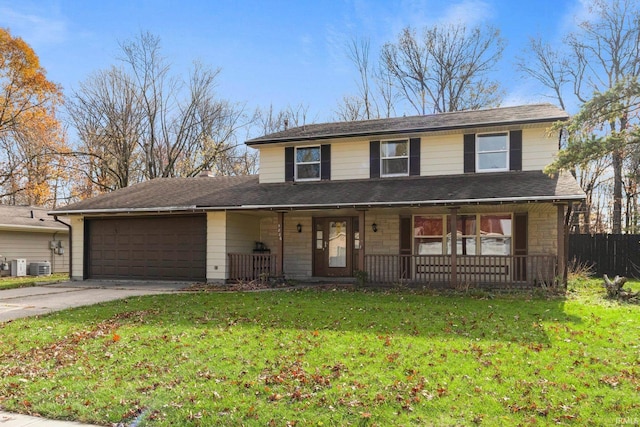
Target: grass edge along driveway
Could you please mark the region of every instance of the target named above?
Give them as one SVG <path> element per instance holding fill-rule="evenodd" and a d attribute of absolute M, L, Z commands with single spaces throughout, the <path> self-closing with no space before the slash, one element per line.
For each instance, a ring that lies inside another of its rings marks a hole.
<path fill-rule="evenodd" d="M 182 425 L 286 425 L 309 426 L 349 425 L 362 426 L 409 425 L 587 425 L 620 424 L 640 418 L 640 307 L 604 300 L 597 281 L 571 285 L 567 297 L 433 295 L 406 291 L 372 292 L 339 290 L 244 293 L 193 293 L 139 297 L 0 324 L 0 407 L 5 410 L 106 425 L 114 423 L 157 426 Z"/>

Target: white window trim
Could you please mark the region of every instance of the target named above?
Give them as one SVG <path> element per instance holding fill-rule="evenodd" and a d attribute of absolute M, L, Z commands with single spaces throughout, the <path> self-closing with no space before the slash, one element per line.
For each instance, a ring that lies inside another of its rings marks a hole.
<path fill-rule="evenodd" d="M 322 151 L 320 145 L 312 145 L 308 146 L 295 147 L 294 154 L 294 180 L 299 182 L 312 181 L 320 181 L 322 174 Z M 320 160 L 311 162 L 298 162 L 297 157 L 297 153 L 298 149 L 306 149 L 308 148 L 317 148 L 320 154 Z M 298 178 L 298 165 L 312 165 L 317 163 L 319 166 L 319 176 L 316 178 Z"/>
<path fill-rule="evenodd" d="M 395 139 L 391 140 L 385 140 L 380 142 L 380 177 L 398 177 L 409 176 L 410 160 L 410 143 L 409 139 Z M 394 142 L 405 142 L 407 145 L 407 156 L 399 156 L 383 157 L 383 148 L 382 148 L 385 143 L 391 143 Z M 392 160 L 394 159 L 407 159 L 407 173 L 383 174 L 384 169 L 383 164 L 385 160 Z"/>
<path fill-rule="evenodd" d="M 510 132 L 508 131 L 506 132 L 491 132 L 476 134 L 475 149 L 475 158 L 476 166 L 475 170 L 479 173 L 502 172 L 510 170 Z M 506 135 L 507 140 L 506 143 L 506 149 L 502 150 L 484 151 L 480 153 L 479 146 L 479 137 L 484 135 Z M 504 152 L 506 156 L 506 168 L 480 169 L 480 154 L 484 154 L 495 153 L 502 153 Z"/>

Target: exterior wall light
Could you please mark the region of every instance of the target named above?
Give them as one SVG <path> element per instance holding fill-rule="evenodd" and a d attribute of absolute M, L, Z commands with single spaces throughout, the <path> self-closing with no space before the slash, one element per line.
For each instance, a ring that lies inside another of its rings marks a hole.
<path fill-rule="evenodd" d="M 297 232 L 300 233 L 302 232 L 302 226 L 299 222 L 297 225 Z"/>
<path fill-rule="evenodd" d="M 378 227 L 376 223 L 374 222 L 372 225 L 372 230 L 373 232 L 377 232 L 378 231 Z"/>

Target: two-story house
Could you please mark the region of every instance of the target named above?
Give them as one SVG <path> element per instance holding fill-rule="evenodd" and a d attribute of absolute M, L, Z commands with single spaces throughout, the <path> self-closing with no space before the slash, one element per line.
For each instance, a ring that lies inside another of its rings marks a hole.
<path fill-rule="evenodd" d="M 569 118 L 565 112 L 550 104 L 543 104 L 398 118 L 305 125 L 247 141 L 249 147 L 260 150 L 260 173 L 256 176 L 175 178 L 156 179 L 58 209 L 51 214 L 71 217 L 72 278 L 205 280 L 211 282 L 250 280 L 274 274 L 297 280 L 364 277 L 375 283 L 415 283 L 427 286 L 481 285 L 486 286 L 532 286 L 561 280 L 566 262 L 566 218 L 569 205 L 586 197 L 571 174 L 548 177 L 542 171 L 558 151 L 560 134 L 549 130 L 552 124 Z"/>

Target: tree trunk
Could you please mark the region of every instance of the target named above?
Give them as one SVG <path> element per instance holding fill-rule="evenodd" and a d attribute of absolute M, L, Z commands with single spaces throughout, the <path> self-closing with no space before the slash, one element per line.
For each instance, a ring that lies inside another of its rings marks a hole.
<path fill-rule="evenodd" d="M 607 292 L 607 297 L 615 299 L 638 303 L 640 300 L 640 292 L 631 292 L 633 291 L 622 289 L 627 280 L 625 277 L 621 277 L 616 275 L 613 281 L 610 280 L 606 274 L 603 277 L 604 281 L 603 285 Z"/>
<path fill-rule="evenodd" d="M 613 215 L 612 234 L 622 234 L 622 180 L 623 154 L 620 149 L 615 149 L 612 154 L 612 164 L 614 175 L 613 198 Z"/>

